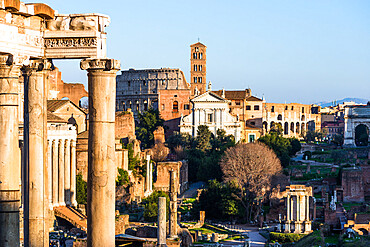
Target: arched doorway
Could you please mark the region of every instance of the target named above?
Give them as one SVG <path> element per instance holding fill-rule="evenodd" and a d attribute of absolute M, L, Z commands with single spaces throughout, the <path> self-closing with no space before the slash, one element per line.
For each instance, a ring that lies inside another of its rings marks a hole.
<path fill-rule="evenodd" d="M 356 146 L 367 146 L 369 142 L 369 129 L 366 125 L 362 124 L 360 124 L 356 126 L 355 131 L 355 142 Z"/>
<path fill-rule="evenodd" d="M 266 121 L 264 121 L 263 124 L 263 129 L 266 134 L 267 132 L 268 125 Z"/>
<path fill-rule="evenodd" d="M 299 134 L 300 132 L 300 125 L 298 121 L 296 124 L 296 134 Z"/>
<path fill-rule="evenodd" d="M 289 133 L 289 126 L 288 122 L 285 122 L 284 125 L 284 135 L 288 135 Z"/>
<path fill-rule="evenodd" d="M 294 123 L 293 121 L 290 125 L 290 130 L 293 134 L 294 132 Z"/>

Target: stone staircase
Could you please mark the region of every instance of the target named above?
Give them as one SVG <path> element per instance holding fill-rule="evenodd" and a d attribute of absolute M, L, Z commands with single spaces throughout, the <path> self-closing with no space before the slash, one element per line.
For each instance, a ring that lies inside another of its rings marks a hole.
<path fill-rule="evenodd" d="M 54 212 L 55 216 L 62 218 L 69 222 L 76 227 L 81 229 L 85 231 L 86 233 L 87 229 L 87 216 L 81 213 L 77 210 L 72 207 L 68 206 L 59 206 L 61 207 L 56 207 L 54 208 Z"/>

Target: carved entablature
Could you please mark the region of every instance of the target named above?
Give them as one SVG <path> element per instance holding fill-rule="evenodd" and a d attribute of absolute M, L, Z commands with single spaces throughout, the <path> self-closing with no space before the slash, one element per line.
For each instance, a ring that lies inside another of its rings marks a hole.
<path fill-rule="evenodd" d="M 99 14 L 77 14 L 65 15 L 57 14 L 53 20 L 48 20 L 46 25 L 47 29 L 44 34 L 45 44 L 45 53 L 47 58 L 106 58 L 106 37 L 105 28 L 110 24 L 110 19 L 108 16 Z"/>

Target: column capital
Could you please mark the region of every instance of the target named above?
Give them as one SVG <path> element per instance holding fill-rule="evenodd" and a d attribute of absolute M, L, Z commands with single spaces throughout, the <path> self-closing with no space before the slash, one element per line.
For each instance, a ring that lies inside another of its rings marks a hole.
<path fill-rule="evenodd" d="M 104 59 L 100 59 L 88 58 L 90 59 L 85 59 L 81 60 L 80 64 L 80 68 L 83 70 L 98 70 L 109 71 L 120 70 L 120 61 L 118 60 L 106 58 Z"/>

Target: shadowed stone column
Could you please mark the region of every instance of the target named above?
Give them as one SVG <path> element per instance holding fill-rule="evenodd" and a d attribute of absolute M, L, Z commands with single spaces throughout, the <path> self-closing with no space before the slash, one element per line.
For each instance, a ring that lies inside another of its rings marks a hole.
<path fill-rule="evenodd" d="M 53 207 L 58 206 L 58 151 L 58 140 L 54 139 L 52 142 L 52 197 Z"/>
<path fill-rule="evenodd" d="M 146 175 L 146 192 L 149 194 L 147 194 L 149 197 L 150 189 L 150 171 L 151 173 L 150 167 L 151 169 L 150 164 L 150 155 L 147 155 L 146 158 L 147 162 L 146 167 L 147 170 Z"/>
<path fill-rule="evenodd" d="M 104 246 L 111 247 L 115 247 L 115 180 L 116 176 L 115 153 L 115 106 L 116 84 L 116 74 L 120 68 L 120 61 L 111 59 L 85 59 L 80 62 L 81 69 L 88 71 L 89 112 L 89 131 L 88 154 L 88 165 L 87 212 L 88 219 L 87 244 L 90 247 Z"/>
<path fill-rule="evenodd" d="M 166 243 L 166 197 L 159 197 L 158 200 L 158 217 L 157 240 L 157 246 L 163 246 L 163 247 L 167 246 Z"/>
<path fill-rule="evenodd" d="M 48 181 L 48 197 L 49 207 L 52 209 L 52 174 L 52 140 L 48 140 L 48 154 L 47 152 L 48 158 L 47 163 Z"/>
<path fill-rule="evenodd" d="M 76 195 L 76 142 L 75 140 L 71 140 L 71 202 L 73 206 L 77 206 Z"/>
<path fill-rule="evenodd" d="M 71 205 L 70 195 L 71 183 L 71 172 L 70 153 L 70 140 L 66 139 L 68 140 L 65 140 L 65 151 L 64 153 L 65 157 L 64 162 L 65 160 L 64 171 L 64 188 L 65 198 L 65 202 L 67 205 Z"/>
<path fill-rule="evenodd" d="M 171 169 L 170 174 L 170 210 L 169 229 L 169 237 L 172 238 L 176 238 L 177 236 L 177 184 L 178 186 L 177 179 L 177 172 Z"/>
<path fill-rule="evenodd" d="M 61 206 L 65 206 L 65 198 L 64 183 L 65 179 L 64 178 L 65 174 L 64 168 L 65 164 L 64 157 L 65 149 L 64 144 L 65 146 L 65 140 L 63 139 L 59 139 L 58 166 L 58 205 Z"/>
<path fill-rule="evenodd" d="M 1 55 L 0 58 L 0 245 L 8 247 L 19 247 L 19 219 L 20 195 L 20 175 L 18 136 L 18 89 L 20 72 L 19 67 L 14 64 L 12 55 Z"/>
<path fill-rule="evenodd" d="M 27 174 L 28 182 L 26 183 L 25 218 L 24 230 L 25 238 L 25 245 L 35 247 L 49 245 L 48 234 L 48 230 L 45 224 L 45 217 L 49 212 L 47 191 L 48 193 L 47 158 L 47 89 L 48 71 L 53 67 L 50 61 L 42 59 L 31 60 L 29 66 L 23 68 L 25 97 L 24 120 L 25 149 L 27 149 L 26 167 L 28 162 Z"/>

